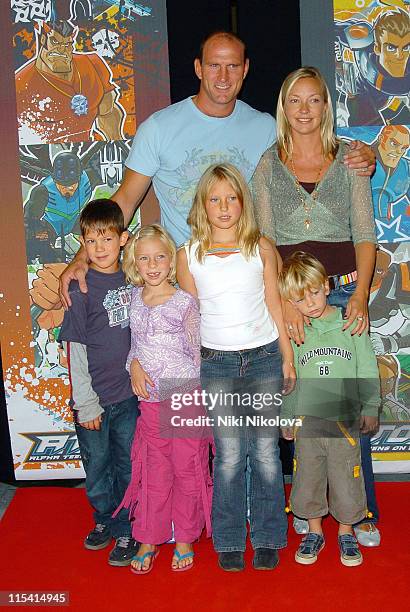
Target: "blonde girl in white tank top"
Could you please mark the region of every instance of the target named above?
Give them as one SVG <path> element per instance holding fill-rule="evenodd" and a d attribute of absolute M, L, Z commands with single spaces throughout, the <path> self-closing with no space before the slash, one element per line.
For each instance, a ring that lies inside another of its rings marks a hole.
<path fill-rule="evenodd" d="M 238 169 L 229 163 L 210 166 L 200 180 L 188 220 L 192 230 L 192 241 L 177 252 L 177 277 L 180 287 L 199 298 L 201 317 L 201 379 L 203 388 L 208 390 L 213 379 L 220 378 L 230 383 L 241 380 L 233 390 L 242 392 L 248 385 L 275 379 L 280 386 L 278 390 L 289 394 L 295 383 L 293 352 L 283 322 L 281 303 L 277 285 L 278 263 L 276 250 L 269 240 L 261 236 L 255 221 L 250 193 L 244 179 Z M 244 568 L 243 554 L 246 544 L 246 493 L 245 472 L 249 461 L 251 473 L 250 502 L 251 543 L 255 551 L 253 565 L 255 569 L 273 569 L 278 563 L 277 549 L 286 546 L 286 524 L 282 478 L 276 432 L 250 440 L 245 426 L 240 425 L 232 439 L 219 427 L 214 428 L 216 451 L 214 466 L 213 532 L 214 545 L 219 557 L 219 566 L 228 571 L 238 571 Z"/>

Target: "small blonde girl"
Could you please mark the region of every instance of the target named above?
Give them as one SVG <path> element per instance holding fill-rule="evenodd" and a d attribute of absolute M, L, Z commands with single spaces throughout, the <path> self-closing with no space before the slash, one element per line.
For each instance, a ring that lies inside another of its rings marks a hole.
<path fill-rule="evenodd" d="M 193 390 L 198 385 L 200 360 L 199 323 L 199 311 L 197 300 L 190 294 L 174 286 L 176 251 L 173 241 L 162 227 L 156 224 L 142 227 L 126 246 L 123 267 L 128 281 L 134 284 L 130 310 L 131 347 L 126 366 L 130 373 L 133 391 L 140 399 L 141 415 L 138 420 L 132 451 L 132 478 L 121 507 L 128 507 L 133 521 L 132 535 L 141 545 L 131 564 L 131 569 L 137 576 L 149 573 L 159 552 L 158 545 L 171 540 L 173 523 L 176 543 L 171 565 L 173 571 L 184 571 L 193 568 L 193 555 L 192 542 L 198 539 L 206 523 L 210 534 L 210 508 L 209 441 L 200 427 L 192 428 L 186 438 L 178 437 L 169 428 L 170 415 L 163 400 L 169 399 L 177 387 L 183 385 L 184 391 Z"/>
<path fill-rule="evenodd" d="M 177 278 L 181 287 L 199 299 L 201 315 L 201 383 L 204 390 L 214 389 L 216 380 L 222 392 L 241 396 L 241 406 L 220 406 L 233 417 L 255 413 L 252 408 L 246 408 L 241 394 L 268 388 L 272 394 L 282 389 L 282 378 L 285 378 L 285 392 L 289 392 L 294 384 L 293 352 L 284 326 L 277 284 L 277 256 L 273 245 L 260 234 L 255 221 L 250 193 L 244 179 L 238 169 L 229 163 L 210 166 L 200 180 L 188 220 L 192 230 L 192 239 L 177 255 Z M 247 531 L 246 469 L 248 459 L 250 466 L 250 538 L 255 551 L 253 565 L 255 569 L 273 569 L 278 563 L 277 550 L 285 546 L 287 529 L 277 427 L 262 434 L 243 425 L 229 431 L 216 425 L 220 422 L 213 410 L 216 453 L 214 467 L 214 493 L 212 509 L 213 540 L 222 570 L 233 571 L 243 570 Z"/>

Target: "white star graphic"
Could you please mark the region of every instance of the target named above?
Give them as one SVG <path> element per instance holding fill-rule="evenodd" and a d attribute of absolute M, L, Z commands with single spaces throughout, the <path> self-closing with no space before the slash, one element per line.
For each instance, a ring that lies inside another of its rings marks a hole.
<path fill-rule="evenodd" d="M 376 226 L 378 231 L 377 240 L 380 242 L 401 242 L 405 241 L 410 240 L 410 237 L 400 231 L 401 214 L 399 217 L 395 219 L 390 223 L 385 223 L 378 219 L 375 219 Z"/>

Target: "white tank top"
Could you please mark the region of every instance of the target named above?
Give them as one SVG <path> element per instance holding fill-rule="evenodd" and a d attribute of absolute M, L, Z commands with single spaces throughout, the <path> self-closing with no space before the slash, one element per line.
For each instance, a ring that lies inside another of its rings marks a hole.
<path fill-rule="evenodd" d="M 200 305 L 201 319 L 200 329 L 202 345 L 208 348 L 230 351 L 255 348 L 270 343 L 278 338 L 277 328 L 268 311 L 265 300 L 263 274 L 263 264 L 259 252 L 247 260 L 241 253 L 233 253 L 226 257 L 219 257 L 214 255 L 206 256 L 203 263 L 199 263 L 195 254 L 197 242 L 190 247 L 185 245 L 189 269 L 195 281 Z"/>

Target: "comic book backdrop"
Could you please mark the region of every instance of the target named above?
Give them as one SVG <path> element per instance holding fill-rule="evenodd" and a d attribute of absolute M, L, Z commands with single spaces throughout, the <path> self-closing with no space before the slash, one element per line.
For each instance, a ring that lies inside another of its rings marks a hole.
<path fill-rule="evenodd" d="M 410 472 L 410 410 L 409 403 L 410 373 L 410 246 L 409 242 L 410 226 L 410 150 L 410 109 L 409 105 L 410 85 L 410 3 L 406 0 L 334 0 L 336 86 L 337 90 L 336 110 L 338 134 L 345 139 L 360 139 L 373 147 L 378 162 L 376 171 L 371 181 L 377 236 L 379 244 L 376 267 L 370 295 L 371 340 L 378 359 L 383 400 L 380 430 L 372 441 L 373 466 L 376 472 Z"/>
<path fill-rule="evenodd" d="M 13 207 L 9 209 L 2 239 L 6 243 L 4 286 L 0 296 L 2 336 L 2 354 L 7 406 L 16 479 L 76 478 L 84 476 L 69 403 L 69 383 L 66 358 L 57 341 L 63 313 L 57 292 L 59 275 L 79 247 L 79 214 L 90 199 L 109 197 L 118 187 L 122 179 L 126 157 L 138 124 L 154 111 L 169 104 L 169 89 L 165 0 L 65 0 L 11 0 L 7 35 L 10 39 L 9 68 L 9 89 L 15 89 L 11 119 L 7 125 L 0 123 L 2 136 L 18 134 L 18 151 L 14 165 L 18 170 L 14 187 Z M 10 174 L 1 178 L 7 190 L 12 179 Z M 131 231 L 139 225 L 137 214 L 131 223 Z M 25 242 L 25 250 L 14 247 Z M 62 78 L 69 72 L 71 79 Z"/>
<path fill-rule="evenodd" d="M 78 247 L 78 217 L 82 207 L 92 198 L 109 196 L 120 183 L 129 143 L 140 120 L 169 102 L 167 61 L 165 0 L 139 2 L 128 0 L 10 0 L 9 22 L 2 26 L 10 37 L 10 49 L 5 45 L 2 95 L 12 106 L 12 122 L 0 117 L 3 146 L 8 144 L 8 161 L 2 167 L 3 198 L 16 204 L 8 209 L 2 224 L 3 276 L 4 289 L 0 293 L 3 368 L 16 477 L 20 479 L 63 478 L 82 476 L 80 457 L 68 403 L 69 384 L 65 359 L 56 340 L 63 313 L 58 302 L 57 287 L 59 274 Z M 377 230 L 380 247 L 370 298 L 371 336 L 380 367 L 383 399 L 382 425 L 372 444 L 375 471 L 410 471 L 409 401 L 409 215 L 409 33 L 407 0 L 334 0 L 338 132 L 344 139 L 358 138 L 373 145 L 379 162 L 372 183 Z M 73 66 L 72 88 L 55 75 Z M 57 19 L 67 22 L 56 34 L 48 26 Z M 17 129 L 19 146 L 14 164 L 11 153 Z M 40 75 L 35 65 L 45 68 Z M 15 247 L 25 242 L 25 250 Z M 12 96 L 6 87 L 16 90 Z"/>

